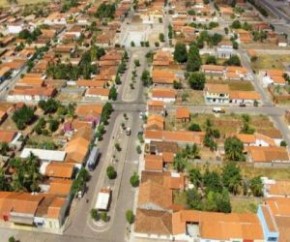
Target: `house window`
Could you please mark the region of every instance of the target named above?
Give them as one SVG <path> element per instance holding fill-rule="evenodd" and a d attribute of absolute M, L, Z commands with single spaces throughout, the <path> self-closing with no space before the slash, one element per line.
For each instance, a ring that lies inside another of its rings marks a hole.
<path fill-rule="evenodd" d="M 277 241 L 277 238 L 273 237 L 269 237 L 267 241 L 270 242 Z"/>

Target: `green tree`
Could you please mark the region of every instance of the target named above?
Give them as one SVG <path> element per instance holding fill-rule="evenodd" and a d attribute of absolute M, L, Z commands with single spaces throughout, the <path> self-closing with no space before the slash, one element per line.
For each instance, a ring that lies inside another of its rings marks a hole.
<path fill-rule="evenodd" d="M 211 55 L 209 55 L 206 59 L 206 64 L 212 64 L 216 65 L 217 63 L 216 57 Z"/>
<path fill-rule="evenodd" d="M 178 62 L 179 63 L 185 63 L 187 60 L 187 54 L 186 45 L 182 43 L 178 43 L 175 45 L 174 56 L 174 60 Z"/>
<path fill-rule="evenodd" d="M 188 130 L 197 132 L 201 131 L 201 129 L 200 125 L 196 123 L 192 123 L 188 128 Z"/>
<path fill-rule="evenodd" d="M 109 221 L 108 220 L 108 217 L 107 212 L 102 212 L 100 215 L 101 220 L 105 222 Z"/>
<path fill-rule="evenodd" d="M 150 77 L 150 72 L 147 70 L 143 70 L 141 77 L 142 82 L 145 87 L 149 87 L 152 83 L 152 81 Z"/>
<path fill-rule="evenodd" d="M 51 98 L 46 101 L 44 100 L 39 101 L 38 106 L 46 113 L 54 113 L 56 112 L 58 108 L 60 103 L 54 99 Z"/>
<path fill-rule="evenodd" d="M 188 189 L 186 194 L 187 202 L 188 206 L 193 209 L 198 210 L 202 210 L 202 197 L 196 188 L 192 189 Z"/>
<path fill-rule="evenodd" d="M 24 105 L 24 106 L 13 113 L 12 118 L 12 119 L 15 123 L 18 129 L 23 130 L 26 126 L 26 125 L 30 124 L 33 120 L 35 116 L 34 117 L 34 112 L 33 108 L 27 107 L 29 106 Z"/>
<path fill-rule="evenodd" d="M 109 99 L 114 100 L 114 101 L 117 100 L 117 96 L 118 96 L 117 90 L 115 86 L 116 85 L 113 85 L 110 90 L 109 95 Z"/>
<path fill-rule="evenodd" d="M 233 162 L 229 162 L 223 167 L 222 174 L 222 178 L 223 184 L 228 190 L 230 192 L 234 194 L 237 194 L 240 187 L 242 183 L 242 179 L 241 172 L 240 168 L 234 163 Z"/>
<path fill-rule="evenodd" d="M 192 184 L 194 184 L 195 188 L 197 188 L 201 186 L 202 184 L 203 178 L 201 173 L 199 169 L 198 168 L 194 168 L 190 170 L 189 174 L 189 178 Z"/>
<path fill-rule="evenodd" d="M 108 125 L 108 119 L 109 119 L 111 114 L 113 111 L 113 107 L 111 103 L 107 102 L 103 107 L 103 108 L 100 121 L 106 125 L 107 123 Z"/>
<path fill-rule="evenodd" d="M 241 66 L 241 62 L 238 56 L 236 55 L 232 55 L 229 59 L 225 61 L 225 64 L 231 66 Z"/>
<path fill-rule="evenodd" d="M 134 173 L 130 178 L 130 184 L 134 187 L 138 187 L 140 182 L 139 176 L 135 171 Z"/>
<path fill-rule="evenodd" d="M 0 154 L 4 156 L 8 154 L 6 153 L 8 153 L 10 149 L 8 143 L 6 142 L 0 142 Z"/>
<path fill-rule="evenodd" d="M 161 33 L 160 32 L 159 37 L 160 42 L 165 42 L 165 37 L 163 33 Z"/>
<path fill-rule="evenodd" d="M 187 160 L 183 157 L 181 157 L 183 156 L 179 153 L 178 152 L 174 158 L 173 166 L 175 170 L 179 171 L 177 172 L 181 172 L 186 168 L 187 162 Z"/>
<path fill-rule="evenodd" d="M 206 188 L 206 193 L 210 191 L 217 192 L 221 193 L 223 188 L 221 178 L 219 174 L 218 173 L 214 171 L 210 171 L 207 169 L 203 176 L 203 181 Z"/>
<path fill-rule="evenodd" d="M 225 140 L 224 144 L 225 154 L 226 159 L 230 161 L 244 161 L 245 159 L 245 157 L 243 153 L 244 147 L 243 143 L 236 137 L 229 137 Z"/>
<path fill-rule="evenodd" d="M 7 181 L 5 177 L 5 173 L 3 168 L 0 168 L 0 191 L 8 191 L 10 190 L 10 186 L 8 181 Z"/>
<path fill-rule="evenodd" d="M 59 121 L 54 119 L 51 119 L 49 122 L 49 128 L 51 132 L 54 132 L 58 129 L 59 125 Z"/>
<path fill-rule="evenodd" d="M 90 214 L 92 219 L 96 221 L 100 219 L 100 215 L 97 209 L 94 208 L 90 210 Z"/>
<path fill-rule="evenodd" d="M 202 90 L 204 89 L 205 81 L 205 74 L 200 72 L 193 72 L 195 73 L 191 73 L 191 75 L 189 77 L 188 81 L 191 88 L 195 90 Z"/>
<path fill-rule="evenodd" d="M 129 224 L 133 224 L 135 220 L 135 216 L 132 210 L 127 210 L 126 213 L 126 219 Z"/>
<path fill-rule="evenodd" d="M 189 48 L 187 64 L 186 68 L 188 72 L 192 72 L 197 71 L 199 70 L 202 63 L 202 61 L 199 52 L 198 46 L 195 44 L 191 44 L 190 48 Z"/>
<path fill-rule="evenodd" d="M 8 242 L 16 242 L 16 238 L 15 240 L 14 236 L 10 236 L 12 237 L 9 237 Z"/>
<path fill-rule="evenodd" d="M 114 180 L 112 179 L 116 179 L 117 175 L 117 173 L 115 169 L 112 165 L 111 165 L 107 167 L 106 173 L 109 179 Z"/>
<path fill-rule="evenodd" d="M 250 186 L 249 186 L 251 190 L 253 195 L 257 197 L 259 197 L 263 196 L 263 184 L 261 179 L 258 175 L 258 177 L 255 177 L 250 180 Z"/>

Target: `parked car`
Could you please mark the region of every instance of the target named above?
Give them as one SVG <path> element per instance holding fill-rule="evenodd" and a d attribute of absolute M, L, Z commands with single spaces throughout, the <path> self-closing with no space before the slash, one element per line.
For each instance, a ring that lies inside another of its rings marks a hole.
<path fill-rule="evenodd" d="M 215 107 L 211 110 L 215 113 L 225 113 L 226 112 L 225 109 L 224 109 L 220 107 Z"/>
<path fill-rule="evenodd" d="M 246 107 L 246 104 L 244 103 L 240 103 L 239 106 L 242 107 Z"/>

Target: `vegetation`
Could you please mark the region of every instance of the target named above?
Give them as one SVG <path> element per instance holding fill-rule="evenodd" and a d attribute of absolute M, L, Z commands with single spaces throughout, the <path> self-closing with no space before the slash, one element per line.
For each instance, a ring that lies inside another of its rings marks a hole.
<path fill-rule="evenodd" d="M 77 176 L 72 185 L 72 189 L 71 191 L 73 195 L 76 195 L 79 191 L 83 191 L 85 187 L 86 183 L 89 179 L 89 177 L 90 177 L 88 172 L 83 166 L 79 171 L 79 172 Z"/>
<path fill-rule="evenodd" d="M 243 153 L 244 147 L 243 143 L 236 137 L 230 137 L 226 139 L 224 144 L 225 154 L 226 159 L 230 161 L 245 161 L 245 157 Z"/>
<path fill-rule="evenodd" d="M 114 100 L 114 101 L 118 99 L 117 98 L 118 95 L 116 87 L 113 85 L 110 90 L 109 95 L 109 99 Z"/>
<path fill-rule="evenodd" d="M 220 138 L 220 133 L 218 129 L 214 129 L 213 126 L 212 121 L 209 119 L 207 119 L 205 123 L 205 130 L 206 132 L 205 137 L 203 142 L 205 146 L 210 148 L 211 151 L 213 151 L 217 149 L 217 144 L 215 140 L 215 139 Z"/>
<path fill-rule="evenodd" d="M 58 110 L 60 103 L 54 99 L 52 98 L 48 99 L 47 101 L 43 100 L 42 100 L 38 102 L 38 106 L 43 110 L 45 114 L 50 113 L 54 113 Z"/>
<path fill-rule="evenodd" d="M 25 105 L 24 106 L 13 113 L 12 118 L 12 119 L 16 125 L 18 129 L 22 130 L 33 121 L 35 117 L 34 113 L 34 109 Z"/>
<path fill-rule="evenodd" d="M 100 123 L 106 124 L 104 125 L 108 124 L 108 121 L 112 112 L 113 112 L 113 108 L 111 103 L 107 102 L 103 107 L 103 108 L 100 121 L 102 122 Z"/>
<path fill-rule="evenodd" d="M 146 87 L 150 86 L 152 83 L 151 77 L 150 76 L 150 72 L 148 70 L 144 70 L 142 73 L 141 78 L 143 85 Z"/>
<path fill-rule="evenodd" d="M 126 213 L 126 219 L 129 224 L 133 224 L 135 220 L 135 216 L 132 210 L 127 210 Z"/>
<path fill-rule="evenodd" d="M 29 43 L 31 43 L 37 39 L 41 34 L 41 30 L 38 28 L 37 27 L 34 31 L 30 32 L 29 30 L 25 29 L 20 32 L 18 36 L 19 38 L 24 39 Z"/>
<path fill-rule="evenodd" d="M 241 62 L 238 56 L 237 55 L 233 55 L 227 60 L 226 60 L 224 64 L 226 65 L 233 66 L 241 66 Z"/>
<path fill-rule="evenodd" d="M 186 67 L 187 71 L 191 72 L 199 70 L 202 63 L 201 58 L 199 54 L 199 50 L 196 44 L 191 44 L 188 54 L 187 66 Z"/>
<path fill-rule="evenodd" d="M 260 177 L 255 177 L 250 180 L 250 187 L 251 191 L 254 196 L 259 197 L 263 196 L 263 185 L 262 181 Z"/>
<path fill-rule="evenodd" d="M 99 7 L 96 12 L 95 16 L 100 19 L 108 18 L 113 19 L 114 17 L 115 12 L 116 8 L 115 4 L 113 2 L 112 4 L 103 2 Z"/>
<path fill-rule="evenodd" d="M 187 60 L 187 54 L 186 45 L 182 43 L 178 43 L 175 45 L 174 54 L 174 60 L 178 62 L 179 63 L 185 63 Z"/>
<path fill-rule="evenodd" d="M 229 162 L 223 167 L 222 174 L 222 181 L 224 185 L 228 190 L 230 192 L 236 195 L 238 192 L 240 185 L 241 187 L 242 182 L 242 178 L 240 168 L 238 168 L 236 164 L 231 162 Z"/>
<path fill-rule="evenodd" d="M 204 89 L 205 81 L 205 74 L 201 72 L 193 72 L 195 73 L 191 73 L 188 80 L 190 87 L 195 90 L 202 90 Z"/>
<path fill-rule="evenodd" d="M 98 221 L 100 219 L 100 215 L 97 209 L 94 208 L 90 210 L 90 214 L 92 219 L 96 221 Z"/>
<path fill-rule="evenodd" d="M 138 187 L 140 182 L 139 176 L 135 171 L 134 173 L 130 178 L 130 184 L 134 187 Z"/>
<path fill-rule="evenodd" d="M 111 165 L 107 167 L 106 173 L 108 178 L 112 180 L 116 179 L 117 175 L 117 173 L 115 169 L 115 168 Z"/>

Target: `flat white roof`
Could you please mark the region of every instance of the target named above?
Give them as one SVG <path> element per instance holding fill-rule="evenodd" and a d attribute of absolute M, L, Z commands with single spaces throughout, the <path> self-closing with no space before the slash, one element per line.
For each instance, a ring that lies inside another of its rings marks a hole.
<path fill-rule="evenodd" d="M 98 195 L 95 207 L 97 209 L 103 210 L 107 210 L 109 205 L 110 197 L 110 193 L 104 192 L 99 192 Z"/>
<path fill-rule="evenodd" d="M 66 153 L 67 152 L 62 151 L 52 150 L 38 149 L 28 148 L 24 148 L 20 156 L 22 158 L 26 158 L 30 156 L 30 153 L 32 153 L 36 156 L 41 160 L 52 161 L 62 161 L 65 159 Z"/>

